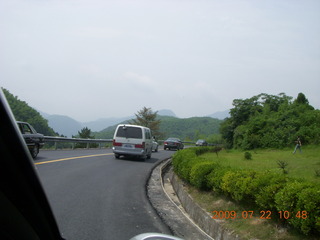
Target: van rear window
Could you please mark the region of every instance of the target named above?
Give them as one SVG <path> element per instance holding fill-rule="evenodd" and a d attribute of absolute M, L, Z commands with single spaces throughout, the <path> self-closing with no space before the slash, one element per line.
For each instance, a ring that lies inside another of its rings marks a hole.
<path fill-rule="evenodd" d="M 116 135 L 117 137 L 130 138 L 142 139 L 142 130 L 141 128 L 133 127 L 129 127 L 125 126 L 127 127 L 119 127 Z"/>

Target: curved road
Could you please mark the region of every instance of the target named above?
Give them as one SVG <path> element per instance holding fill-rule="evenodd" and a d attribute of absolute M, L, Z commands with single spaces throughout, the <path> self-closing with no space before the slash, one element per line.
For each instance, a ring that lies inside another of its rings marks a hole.
<path fill-rule="evenodd" d="M 124 159 L 116 160 L 113 155 L 111 149 L 98 149 L 96 150 L 73 150 L 41 151 L 35 161 L 36 167 L 42 183 L 46 192 L 61 231 L 65 239 L 70 240 L 99 239 L 109 239 L 126 240 L 138 234 L 145 232 L 157 232 L 171 234 L 167 226 L 163 224 L 161 220 L 151 206 L 146 195 L 146 183 L 151 171 L 157 162 L 170 157 L 175 152 L 171 151 L 160 151 L 152 154 L 152 158 L 144 162 L 132 159 Z"/>

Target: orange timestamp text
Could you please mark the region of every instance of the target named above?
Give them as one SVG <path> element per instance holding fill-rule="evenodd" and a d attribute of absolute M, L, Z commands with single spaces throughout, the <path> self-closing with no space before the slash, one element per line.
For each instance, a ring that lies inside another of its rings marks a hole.
<path fill-rule="evenodd" d="M 275 218 L 282 219 L 287 219 L 294 218 L 307 219 L 308 215 L 307 211 L 296 211 L 298 212 L 282 211 L 275 212 L 268 210 L 261 210 L 258 215 L 255 211 L 243 211 L 239 212 L 235 211 L 212 211 L 212 215 L 213 214 L 211 218 L 216 219 L 240 219 L 238 218 L 245 219 L 249 219 L 255 217 L 256 217 L 257 214 L 259 219 L 271 219 Z"/>

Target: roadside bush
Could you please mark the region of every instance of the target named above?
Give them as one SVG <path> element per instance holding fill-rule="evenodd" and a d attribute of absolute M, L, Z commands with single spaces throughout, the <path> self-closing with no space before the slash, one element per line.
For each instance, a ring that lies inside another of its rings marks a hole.
<path fill-rule="evenodd" d="M 299 195 L 303 189 L 310 187 L 310 184 L 296 181 L 294 181 L 294 182 L 286 184 L 286 186 L 280 191 L 275 195 L 275 202 L 277 206 L 277 210 L 280 211 L 287 211 L 292 212 L 295 210 L 297 202 L 299 198 Z"/>
<path fill-rule="evenodd" d="M 200 147 L 198 148 L 191 148 L 182 150 L 173 155 L 173 166 L 175 171 L 178 175 L 180 177 L 184 180 L 188 182 L 190 182 L 190 174 L 192 167 L 196 164 L 205 161 L 209 161 L 198 156 L 206 152 L 210 151 L 210 147 Z"/>
<path fill-rule="evenodd" d="M 315 233 L 316 231 L 320 232 L 320 186 L 315 186 L 302 190 L 298 196 L 298 200 L 296 206 L 295 212 L 296 216 L 289 220 L 294 227 L 301 230 L 304 234 Z M 297 214 L 299 210 L 301 215 L 305 213 L 301 211 L 305 211 L 307 215 L 303 216 L 303 215 L 298 216 Z"/>
<path fill-rule="evenodd" d="M 197 163 L 191 168 L 190 177 L 190 183 L 194 186 L 202 190 L 209 190 L 210 188 L 207 183 L 207 175 L 209 174 L 216 168 L 217 164 L 210 161 L 206 161 L 208 162 L 203 162 Z"/>
<path fill-rule="evenodd" d="M 221 187 L 224 192 L 229 194 L 233 199 L 238 201 L 245 200 L 251 201 L 253 198 L 255 190 L 252 184 L 251 183 L 254 178 L 255 178 L 256 172 L 251 170 L 238 170 L 236 171 L 229 171 L 223 176 L 222 181 Z"/>
<path fill-rule="evenodd" d="M 301 209 L 297 206 L 299 201 L 299 206 L 305 206 L 305 204 L 310 204 L 310 202 L 314 200 L 310 198 L 308 199 L 305 198 L 309 195 L 310 196 L 310 188 L 312 188 L 312 184 L 302 182 L 294 181 L 296 182 L 289 183 L 280 191 L 275 195 L 275 202 L 278 210 L 283 212 L 288 211 L 292 216 L 292 218 L 287 219 L 287 222 L 294 227 L 302 232 L 307 235 L 313 227 L 314 228 L 316 226 L 310 226 L 311 222 L 306 222 L 305 219 L 299 219 L 294 215 L 299 211 L 305 211 L 305 209 Z M 301 221 L 304 221 L 303 228 Z M 304 189 L 304 193 L 301 197 L 301 195 Z M 312 207 L 309 205 L 310 209 Z M 309 189 L 308 191 L 305 190 Z M 310 212 L 307 213 L 310 214 Z"/>
<path fill-rule="evenodd" d="M 216 165 L 214 169 L 211 171 L 209 175 L 207 175 L 207 184 L 208 188 L 212 189 L 214 192 L 221 193 L 223 192 L 222 189 L 221 185 L 223 176 L 227 173 L 225 172 L 231 171 L 231 167 L 223 167 L 219 165 Z"/>
<path fill-rule="evenodd" d="M 301 181 L 303 180 L 292 179 L 283 174 L 279 171 L 275 172 L 270 170 L 263 172 L 258 172 L 251 170 L 241 170 L 230 167 L 224 167 L 214 162 L 201 157 L 204 150 L 198 150 L 194 149 L 187 149 L 177 152 L 173 157 L 173 162 L 174 170 L 179 177 L 200 189 L 206 190 L 211 189 L 216 192 L 227 194 L 237 201 L 246 201 L 254 204 L 262 209 L 273 211 L 289 212 L 292 217 L 287 219 L 283 217 L 282 220 L 287 222 L 295 228 L 305 234 L 320 233 L 320 187 L 314 184 Z"/>
<path fill-rule="evenodd" d="M 255 202 L 261 209 L 276 210 L 275 195 L 285 187 L 288 181 L 288 177 L 287 179 L 284 175 L 277 173 L 273 173 L 270 171 L 266 171 L 262 173 L 259 173 L 259 176 L 255 179 L 253 184 L 255 184 L 256 190 L 255 195 L 254 193 L 255 201 Z"/>
<path fill-rule="evenodd" d="M 190 183 L 190 175 L 192 167 L 196 164 L 202 161 L 203 161 L 203 159 L 199 159 L 199 158 L 194 157 L 188 161 L 182 162 L 185 163 L 181 166 L 180 171 L 181 177 L 186 181 Z"/>
<path fill-rule="evenodd" d="M 212 149 L 212 147 L 204 146 L 200 147 L 198 147 L 194 148 L 194 151 L 197 156 L 198 156 L 211 151 Z"/>
<path fill-rule="evenodd" d="M 187 164 L 191 161 L 195 159 L 196 157 L 195 152 L 190 149 L 185 149 L 174 154 L 172 159 L 172 163 L 174 170 L 177 174 L 180 177 L 185 180 L 187 180 L 184 174 L 182 174 L 182 170 L 185 166 Z"/>

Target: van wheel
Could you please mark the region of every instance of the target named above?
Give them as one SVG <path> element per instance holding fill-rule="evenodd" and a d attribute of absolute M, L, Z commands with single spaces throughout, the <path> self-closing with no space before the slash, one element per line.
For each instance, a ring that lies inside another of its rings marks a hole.
<path fill-rule="evenodd" d="M 116 154 L 114 155 L 116 159 L 119 159 L 120 157 L 120 155 L 118 154 Z"/>

